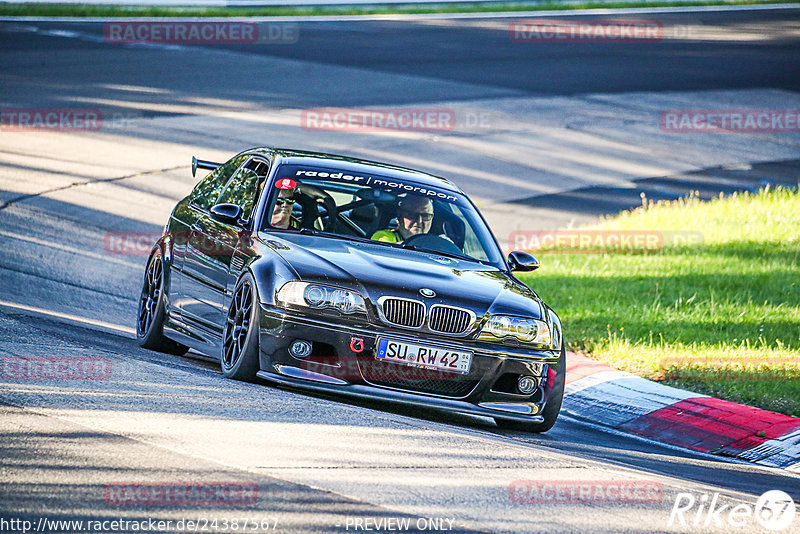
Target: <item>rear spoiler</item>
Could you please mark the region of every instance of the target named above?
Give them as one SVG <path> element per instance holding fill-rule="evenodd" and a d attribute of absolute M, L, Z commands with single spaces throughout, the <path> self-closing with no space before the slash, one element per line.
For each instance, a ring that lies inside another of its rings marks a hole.
<path fill-rule="evenodd" d="M 199 160 L 193 156 L 192 161 L 192 176 L 195 177 L 198 168 L 202 169 L 213 170 L 219 167 L 222 164 L 203 160 Z"/>

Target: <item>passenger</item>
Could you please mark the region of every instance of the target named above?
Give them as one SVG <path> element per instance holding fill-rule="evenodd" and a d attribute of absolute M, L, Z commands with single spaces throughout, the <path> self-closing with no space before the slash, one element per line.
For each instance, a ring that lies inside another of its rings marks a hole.
<path fill-rule="evenodd" d="M 430 231 L 434 214 L 433 204 L 430 198 L 418 195 L 408 194 L 399 200 L 397 210 L 398 229 L 391 229 L 379 230 L 372 235 L 371 239 L 391 243 L 400 243 L 412 236 L 426 233 Z"/>

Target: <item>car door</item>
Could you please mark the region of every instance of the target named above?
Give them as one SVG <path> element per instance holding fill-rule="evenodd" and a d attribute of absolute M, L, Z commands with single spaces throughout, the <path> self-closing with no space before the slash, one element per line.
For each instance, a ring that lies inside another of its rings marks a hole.
<path fill-rule="evenodd" d="M 214 285 L 220 292 L 220 309 L 228 301 L 238 276 L 247 260 L 248 251 L 250 250 L 254 212 L 263 184 L 266 180 L 270 166 L 269 162 L 259 157 L 252 158 L 235 173 L 218 199 L 217 204 L 229 203 L 242 207 L 241 225 L 232 225 L 212 220 L 211 224 L 216 240 L 219 268 L 215 273 Z"/>
<path fill-rule="evenodd" d="M 219 277 L 217 273 L 225 267 L 223 255 L 217 250 L 216 237 L 216 222 L 210 216 L 210 209 L 216 204 L 220 194 L 235 173 L 248 158 L 245 154 L 232 159 L 221 167 L 218 175 L 211 182 L 198 184 L 200 191 L 190 199 L 184 218 L 186 229 L 180 272 L 179 296 L 175 306 L 179 308 L 184 323 L 190 323 L 193 332 L 204 341 L 212 344 L 216 342 L 215 337 L 221 336 L 221 329 L 218 318 L 221 307 L 221 289 L 217 281 Z"/>
<path fill-rule="evenodd" d="M 240 248 L 243 241 L 251 239 L 249 228 L 257 198 L 259 185 L 266 177 L 270 165 L 262 157 L 252 157 L 237 168 L 213 204 L 232 203 L 242 208 L 241 225 L 228 224 L 215 220 L 208 211 L 204 211 L 190 231 L 184 262 L 181 294 L 183 295 L 182 310 L 184 320 L 193 323 L 205 342 L 216 345 L 221 337 L 224 317 L 223 309 L 234 251 Z"/>
<path fill-rule="evenodd" d="M 171 311 L 170 315 L 174 320 L 180 316 L 185 303 L 183 277 L 183 269 L 189 240 L 193 227 L 197 225 L 199 219 L 206 214 L 237 168 L 245 160 L 247 156 L 236 156 L 210 173 L 197 184 L 189 195 L 178 204 L 171 217 L 169 229 L 173 237 L 172 258 L 171 286 L 169 291 Z"/>

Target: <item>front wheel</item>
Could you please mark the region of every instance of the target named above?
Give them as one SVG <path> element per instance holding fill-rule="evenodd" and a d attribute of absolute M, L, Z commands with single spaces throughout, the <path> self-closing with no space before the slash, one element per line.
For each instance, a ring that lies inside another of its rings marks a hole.
<path fill-rule="evenodd" d="M 537 433 L 542 433 L 551 429 L 555 424 L 561 409 L 565 386 L 566 364 L 566 356 L 565 347 L 562 343 L 561 353 L 558 361 L 555 367 L 555 374 L 545 406 L 541 414 L 545 420 L 540 423 L 529 423 L 495 417 L 495 421 L 498 427 L 508 429 Z"/>
<path fill-rule="evenodd" d="M 259 344 L 258 297 L 255 283 L 251 275 L 247 273 L 240 278 L 236 285 L 231 303 L 226 316 L 226 322 L 224 328 L 221 358 L 221 368 L 224 376 L 235 380 L 254 381 L 256 373 L 259 368 Z"/>
<path fill-rule="evenodd" d="M 150 258 L 146 267 L 142 290 L 140 296 L 137 317 L 137 339 L 143 348 L 176 355 L 182 355 L 189 351 L 187 347 L 166 337 L 163 332 L 163 325 L 165 317 L 164 270 L 164 264 L 160 250 L 157 250 Z"/>

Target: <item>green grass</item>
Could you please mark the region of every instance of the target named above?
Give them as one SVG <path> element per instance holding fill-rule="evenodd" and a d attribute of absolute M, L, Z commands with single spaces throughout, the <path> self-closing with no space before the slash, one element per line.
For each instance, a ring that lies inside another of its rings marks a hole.
<path fill-rule="evenodd" d="M 523 277 L 561 316 L 570 347 L 616 367 L 671 385 L 800 417 L 800 193 L 796 190 L 777 189 L 730 196 L 703 203 L 695 198 L 657 204 L 647 203 L 641 208 L 605 219 L 591 229 L 600 230 L 690 232 L 702 236 L 702 243 L 666 245 L 659 253 L 621 254 L 540 253 L 541 269 Z"/>
<path fill-rule="evenodd" d="M 214 7 L 181 7 L 125 6 L 81 4 L 32 4 L 28 3 L 16 4 L 0 3 L 0 16 L 70 17 L 224 17 L 279 16 L 364 15 L 381 14 L 467 13 L 589 9 L 596 8 L 609 9 L 639 7 L 666 7 L 709 5 L 758 5 L 775 4 L 775 0 L 693 0 L 661 1 L 634 0 L 630 1 L 592 1 L 567 3 L 552 1 L 495 3 L 485 2 L 427 4 L 367 5 L 315 6 Z M 800 3 L 800 0 L 789 0 L 781 3 Z"/>

